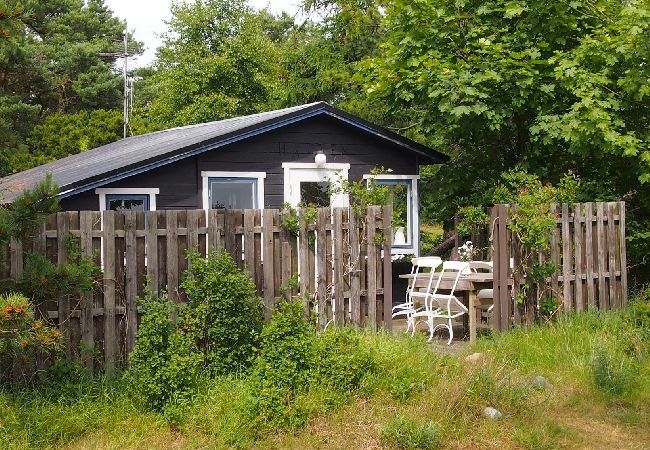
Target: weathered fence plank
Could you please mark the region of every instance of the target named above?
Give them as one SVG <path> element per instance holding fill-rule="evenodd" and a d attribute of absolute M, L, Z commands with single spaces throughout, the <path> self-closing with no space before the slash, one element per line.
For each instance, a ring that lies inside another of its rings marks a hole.
<path fill-rule="evenodd" d="M 104 319 L 104 368 L 107 375 L 112 375 L 115 369 L 118 337 L 116 331 L 115 309 L 116 291 L 115 250 L 115 211 L 103 211 L 103 270 L 104 274 L 103 278 L 104 284 L 103 288 L 104 294 L 103 321 Z"/>
<path fill-rule="evenodd" d="M 327 265 L 326 230 L 326 224 L 329 220 L 329 209 L 323 208 L 318 210 L 317 216 L 316 233 L 317 234 L 316 241 L 316 250 L 317 290 L 318 318 L 318 322 L 321 327 L 325 327 L 327 323 L 327 313 L 326 309 L 328 288 L 327 283 L 327 273 L 328 269 Z"/>

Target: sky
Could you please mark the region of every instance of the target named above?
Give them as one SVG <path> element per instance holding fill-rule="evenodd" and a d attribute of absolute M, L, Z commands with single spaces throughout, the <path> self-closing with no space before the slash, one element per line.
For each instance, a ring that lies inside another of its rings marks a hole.
<path fill-rule="evenodd" d="M 155 56 L 156 49 L 161 43 L 160 36 L 166 29 L 164 21 L 171 17 L 170 10 L 171 0 L 105 0 L 105 4 L 114 11 L 116 16 L 127 20 L 129 30 L 133 31 L 136 39 L 144 42 L 146 52 L 141 56 L 129 61 L 130 67 L 142 67 L 151 63 Z M 250 0 L 250 4 L 257 9 L 268 7 L 271 12 L 278 13 L 286 11 L 293 16 L 299 9 L 300 0 Z"/>

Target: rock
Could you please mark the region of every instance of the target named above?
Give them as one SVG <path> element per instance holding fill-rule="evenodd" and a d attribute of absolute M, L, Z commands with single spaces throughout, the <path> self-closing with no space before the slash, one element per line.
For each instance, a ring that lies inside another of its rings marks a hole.
<path fill-rule="evenodd" d="M 483 412 L 485 416 L 493 420 L 500 420 L 502 417 L 502 413 L 496 409 L 492 407 L 486 407 Z"/>
<path fill-rule="evenodd" d="M 481 362 L 484 358 L 484 357 L 483 353 L 477 352 L 478 353 L 473 353 L 465 357 L 465 361 L 473 363 Z"/>
<path fill-rule="evenodd" d="M 532 386 L 533 388 L 541 390 L 548 389 L 552 388 L 553 386 L 547 379 L 542 376 L 539 376 L 539 375 L 534 378 L 532 382 Z"/>

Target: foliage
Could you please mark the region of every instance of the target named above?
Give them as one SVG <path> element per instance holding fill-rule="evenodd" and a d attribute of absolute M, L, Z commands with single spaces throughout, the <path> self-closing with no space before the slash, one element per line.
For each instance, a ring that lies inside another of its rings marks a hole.
<path fill-rule="evenodd" d="M 465 206 L 458 210 L 459 223 L 458 226 L 458 232 L 463 236 L 470 235 L 480 229 L 489 225 L 489 219 L 482 206 Z"/>
<path fill-rule="evenodd" d="M 312 370 L 312 383 L 326 386 L 332 390 L 344 393 L 351 393 L 361 388 L 365 377 L 372 376 L 379 370 L 377 362 L 371 349 L 365 347 L 358 333 L 350 328 L 333 331 L 329 330 L 317 336 L 314 349 L 316 361 Z"/>
<path fill-rule="evenodd" d="M 638 369 L 637 364 L 632 364 L 623 357 L 611 355 L 603 351 L 599 351 L 595 356 L 591 367 L 595 384 L 597 388 L 615 396 L 619 396 L 629 389 L 636 376 Z"/>
<path fill-rule="evenodd" d="M 351 207 L 358 216 L 364 216 L 367 212 L 368 206 L 383 206 L 389 204 L 390 198 L 390 190 L 387 184 L 381 184 L 377 182 L 377 175 L 385 174 L 393 171 L 383 167 L 374 167 L 371 171 L 370 178 L 352 181 L 340 177 L 336 185 L 331 187 L 332 194 L 337 194 L 344 193 L 350 196 Z"/>
<path fill-rule="evenodd" d="M 89 111 L 85 110 L 68 114 L 64 113 L 56 113 L 46 117 L 43 122 L 35 126 L 27 139 L 29 151 L 24 153 L 17 153 L 12 162 L 13 171 L 20 171 L 88 150 L 122 139 L 123 123 L 122 111 L 98 109 Z"/>
<path fill-rule="evenodd" d="M 150 105 L 146 106 L 142 113 L 158 128 L 205 122 L 243 115 L 270 109 L 275 83 L 276 66 L 278 58 L 276 47 L 264 28 L 268 21 L 268 16 L 256 13 L 242 0 L 217 1 L 213 0 L 201 0 L 190 4 L 175 4 L 172 8 L 172 17 L 168 24 L 169 30 L 164 36 L 163 46 L 158 50 L 157 71 L 148 82 L 157 93 Z"/>
<path fill-rule="evenodd" d="M 115 109 L 120 107 L 122 83 L 121 76 L 113 70 L 113 65 L 122 51 L 119 47 L 124 33 L 124 25 L 101 0 L 93 0 L 86 2 L 63 0 L 48 2 L 28 0 L 16 0 L 0 6 L 0 11 L 9 10 L 13 19 L 9 38 L 0 40 L 0 133 L 0 159 L 13 164 L 14 159 L 18 158 L 20 166 L 13 169 L 9 164 L 0 164 L 0 176 L 10 173 L 18 168 L 30 167 L 44 161 L 30 159 L 26 140 L 34 126 L 51 113 L 75 113 L 82 110 L 99 109 Z M 142 47 L 137 41 L 131 39 L 130 53 L 139 53 Z"/>
<path fill-rule="evenodd" d="M 176 305 L 172 303 L 165 292 L 157 296 L 148 289 L 138 301 L 143 313 L 137 333 L 136 345 L 130 356 L 130 370 L 128 374 L 130 386 L 140 397 L 147 408 L 164 413 L 173 420 L 178 411 L 190 401 L 195 390 L 203 361 L 203 355 L 190 335 L 181 331 L 178 324 L 170 320 L 170 316 L 177 311 Z"/>
<path fill-rule="evenodd" d="M 448 221 L 460 206 L 489 203 L 486 193 L 504 171 L 518 167 L 538 177 L 543 183 L 558 184 L 561 174 L 573 170 L 583 181 L 577 197 L 581 201 L 610 201 L 624 199 L 627 203 L 629 236 L 634 238 L 629 246 L 631 266 L 642 280 L 647 278 L 649 239 L 646 234 L 650 209 L 650 192 L 644 185 L 650 172 L 648 149 L 649 74 L 646 62 L 650 53 L 647 38 L 650 13 L 647 0 L 620 3 L 613 0 L 564 2 L 518 1 L 402 1 L 389 2 L 383 22 L 386 37 L 381 53 L 358 64 L 357 77 L 363 81 L 369 104 L 383 104 L 389 118 L 409 117 L 412 135 L 450 155 L 451 161 L 441 167 L 424 169 L 421 182 L 424 221 L 433 222 Z"/>
<path fill-rule="evenodd" d="M 420 255 L 428 255 L 435 248 L 442 243 L 444 237 L 444 233 L 442 229 L 438 230 L 435 232 L 429 230 L 423 227 L 420 231 Z"/>
<path fill-rule="evenodd" d="M 91 292 L 95 279 L 100 273 L 100 268 L 96 265 L 91 257 L 81 258 L 78 252 L 78 242 L 74 240 L 69 240 L 68 248 L 72 250 L 68 252 L 70 257 L 70 263 L 54 264 L 42 254 L 34 252 L 27 253 L 23 276 L 18 285 L 21 291 L 28 296 L 37 306 L 51 299 L 58 299 L 64 296 L 72 297 Z"/>
<path fill-rule="evenodd" d="M 258 401 L 256 408 L 258 425 L 272 429 L 276 427 L 294 428 L 303 424 L 308 414 L 295 399 L 307 391 L 310 378 L 310 371 L 314 365 L 316 356 L 314 349 L 315 332 L 303 317 L 303 305 L 299 300 L 280 302 L 276 307 L 270 323 L 263 329 L 261 339 L 261 350 L 254 376 L 256 380 Z"/>
<path fill-rule="evenodd" d="M 224 251 L 219 255 L 211 252 L 206 259 L 196 252 L 189 252 L 188 259 L 190 266 L 184 276 L 181 286 L 188 296 L 188 304 L 184 311 L 180 326 L 184 332 L 192 336 L 196 345 L 205 356 L 204 367 L 210 374 L 244 373 L 253 363 L 257 350 L 263 320 L 262 301 L 256 292 L 256 287 L 248 275 L 238 269 L 231 257 Z"/>
<path fill-rule="evenodd" d="M 360 389 L 347 396 L 344 408 L 339 393 L 323 380 L 316 379 L 307 392 L 296 397 L 301 409 L 317 414 L 303 429 L 283 431 L 273 427 L 262 433 L 250 408 L 256 401 L 258 379 L 227 377 L 201 380 L 192 399 L 192 405 L 179 416 L 178 427 L 172 427 L 158 416 L 139 409 L 140 399 L 119 380 L 93 379 L 70 379 L 65 389 L 60 385 L 10 393 L 0 390 L 0 440 L 9 449 L 56 447 L 91 448 L 152 446 L 163 447 L 179 442 L 187 446 L 218 448 L 363 448 L 380 445 L 399 447 L 436 422 L 439 445 L 463 447 L 522 447 L 541 448 L 611 446 L 611 436 L 626 430 L 624 436 L 628 445 L 642 448 L 648 440 L 647 422 L 650 415 L 650 375 L 647 370 L 647 343 L 635 341 L 637 330 L 626 310 L 563 315 L 553 323 L 517 329 L 483 338 L 469 352 L 480 351 L 485 356 L 483 362 L 471 363 L 464 361 L 465 352 L 455 355 L 441 355 L 433 352 L 423 339 L 395 334 L 345 330 L 358 338 L 361 350 L 372 354 L 377 368 L 363 378 Z M 599 349 L 616 358 L 624 354 L 639 360 L 640 368 L 629 390 L 617 397 L 604 393 L 595 386 L 591 364 Z M 487 403 L 503 412 L 503 419 L 496 423 L 480 416 Z M 545 391 L 531 388 L 531 380 L 541 374 L 554 385 Z M 391 386 L 421 383 L 406 400 L 390 393 L 405 390 Z M 587 420 L 601 423 L 597 428 L 573 427 L 574 422 Z M 400 443 L 388 443 L 389 436 L 400 436 Z"/>
<path fill-rule="evenodd" d="M 56 329 L 48 326 L 41 320 L 36 320 L 33 307 L 28 298 L 18 293 L 10 293 L 8 294 L 0 294 L 0 364 L 7 369 L 0 372 L 0 384 L 10 381 L 12 376 L 16 380 L 20 374 L 28 374 L 28 369 L 38 351 L 51 351 L 60 348 L 61 333 Z"/>
<path fill-rule="evenodd" d="M 517 209 L 511 207 L 511 222 L 508 227 L 515 233 L 522 245 L 534 251 L 548 250 L 551 235 L 556 226 L 556 216 L 551 210 L 551 205 L 571 202 L 575 200 L 576 192 L 579 186 L 579 180 L 571 173 L 566 174 L 555 187 L 548 183 L 544 185 L 536 176 L 518 171 L 511 171 L 503 174 L 505 184 L 500 185 L 495 189 L 494 198 L 495 202 L 515 204 Z"/>
<path fill-rule="evenodd" d="M 94 279 L 99 272 L 99 267 L 95 266 L 91 258 L 81 258 L 77 240 L 70 238 L 66 244 L 71 263 L 55 265 L 44 256 L 35 252 L 26 251 L 23 277 L 17 284 L 9 283 L 9 289 L 18 289 L 20 293 L 10 292 L 2 294 L 6 287 L 0 288 L 0 295 L 3 311 L 0 315 L 0 358 L 7 367 L 14 366 L 12 382 L 25 381 L 34 374 L 34 358 L 37 352 L 54 350 L 60 347 L 60 332 L 48 326 L 47 319 L 37 319 L 34 312 L 36 307 L 46 301 L 57 300 L 63 296 L 73 296 L 91 291 Z M 25 190 L 10 203 L 0 205 L 0 249 L 6 245 L 10 238 L 16 239 L 28 248 L 37 231 L 47 216 L 58 210 L 57 189 L 48 175 L 45 180 L 39 183 L 31 190 Z M 0 379 L 11 374 L 11 370 L 0 375 Z M 12 365 L 12 359 L 17 363 Z M 19 379 L 19 372 L 23 379 Z"/>
<path fill-rule="evenodd" d="M 650 286 L 644 286 L 637 294 L 637 295 L 630 300 L 628 309 L 630 314 L 630 319 L 641 332 L 644 339 L 650 340 Z"/>
<path fill-rule="evenodd" d="M 394 448 L 411 450 L 412 449 L 432 450 L 440 447 L 441 439 L 440 432 L 441 434 L 440 426 L 435 422 L 429 422 L 423 425 L 418 425 L 414 420 L 403 417 L 398 417 L 388 422 L 382 429 L 381 434 L 382 440 L 390 447 Z"/>
<path fill-rule="evenodd" d="M 14 201 L 10 203 L 2 203 L 2 199 L 0 196 L 0 244 L 5 243 L 11 238 L 15 238 L 21 240 L 28 240 L 33 237 L 40 224 L 44 221 L 46 217 L 58 210 L 58 201 L 56 196 L 58 192 L 57 186 L 52 183 L 49 173 L 42 182 L 36 184 L 33 189 L 24 191 L 16 197 Z"/>
<path fill-rule="evenodd" d="M 359 335 L 351 329 L 328 331 L 317 335 L 314 329 L 304 317 L 303 304 L 298 298 L 290 301 L 284 301 L 278 304 L 271 321 L 263 330 L 261 350 L 254 376 L 258 401 L 255 410 L 257 423 L 263 428 L 272 429 L 276 427 L 293 429 L 305 423 L 311 412 L 310 399 L 325 389 L 333 402 L 338 397 L 344 399 L 348 395 L 359 390 L 367 377 L 374 375 L 379 370 L 372 351 L 363 345 Z"/>
<path fill-rule="evenodd" d="M 302 224 L 310 224 L 314 223 L 318 212 L 318 208 L 311 204 L 304 205 L 299 203 L 298 207 L 302 210 L 300 215 L 298 210 L 292 207 L 290 203 L 285 202 L 279 214 L 280 216 L 281 227 L 293 236 L 300 236 L 300 229 Z M 310 245 L 314 245 L 315 236 L 312 232 L 308 237 Z"/>

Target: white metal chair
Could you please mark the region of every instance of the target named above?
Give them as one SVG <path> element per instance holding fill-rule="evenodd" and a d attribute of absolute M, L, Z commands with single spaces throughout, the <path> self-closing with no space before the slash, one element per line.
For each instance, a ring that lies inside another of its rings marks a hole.
<path fill-rule="evenodd" d="M 415 311 L 410 318 L 413 322 L 412 333 L 414 336 L 418 322 L 426 322 L 430 331 L 430 335 L 428 341 L 432 341 L 435 331 L 439 328 L 447 328 L 449 332 L 449 338 L 448 345 L 450 345 L 453 339 L 453 329 L 452 320 L 468 312 L 468 308 L 454 295 L 461 274 L 468 269 L 469 265 L 467 262 L 453 261 L 445 261 L 442 265 L 442 271 L 434 289 L 420 294 L 425 296 L 425 306 L 423 310 Z M 445 273 L 455 273 L 452 286 L 449 294 L 443 294 L 439 293 L 441 282 Z M 447 322 L 434 325 L 434 320 L 440 319 Z"/>
<path fill-rule="evenodd" d="M 430 292 L 433 279 L 433 275 L 438 267 L 443 263 L 440 257 L 425 257 L 413 258 L 411 272 L 412 277 L 409 282 L 406 293 L 406 302 L 395 305 L 392 309 L 392 319 L 401 316 L 405 316 L 407 323 L 407 327 L 406 332 L 410 331 L 415 324 L 412 320 L 412 315 L 417 311 L 414 300 L 416 297 L 425 298 L 424 292 Z M 429 269 L 429 279 L 427 288 L 420 292 L 415 286 L 417 275 L 423 273 L 423 269 Z"/>

